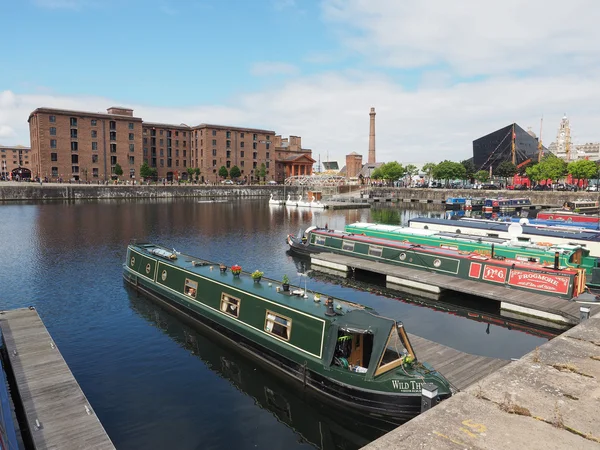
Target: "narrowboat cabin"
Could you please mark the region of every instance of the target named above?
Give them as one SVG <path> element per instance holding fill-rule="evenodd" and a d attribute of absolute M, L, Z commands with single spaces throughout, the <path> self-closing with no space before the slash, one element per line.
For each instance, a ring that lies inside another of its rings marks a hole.
<path fill-rule="evenodd" d="M 421 411 L 421 384 L 429 382 L 437 386 L 440 400 L 453 394 L 448 381 L 415 354 L 402 323 L 380 315 L 370 308 L 338 298 L 306 294 L 301 288 L 290 287 L 286 292 L 278 281 L 263 278 L 259 282 L 236 265 L 233 272 L 226 266 L 178 253 L 152 243 L 132 243 L 128 247 L 122 276 L 129 285 L 156 301 L 163 302 L 219 332 L 230 344 L 280 375 L 296 382 L 299 387 L 319 395 L 322 399 L 367 415 L 399 421 L 415 416 Z"/>

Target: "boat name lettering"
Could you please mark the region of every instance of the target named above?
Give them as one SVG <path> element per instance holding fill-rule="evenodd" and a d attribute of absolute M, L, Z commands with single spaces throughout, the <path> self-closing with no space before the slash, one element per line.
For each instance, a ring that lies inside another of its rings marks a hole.
<path fill-rule="evenodd" d="M 420 391 L 423 383 L 419 381 L 413 381 L 415 380 L 407 381 L 403 381 L 395 379 L 391 379 L 393 388 L 398 390 L 405 391 Z"/>
<path fill-rule="evenodd" d="M 486 265 L 484 270 L 483 279 L 489 281 L 500 282 L 504 282 L 506 275 L 505 269 L 492 266 Z"/>
<path fill-rule="evenodd" d="M 511 270 L 508 284 L 544 291 L 560 293 L 567 293 L 569 288 L 570 278 L 565 276 L 556 276 L 547 274 L 532 272 L 528 272 L 517 270 Z"/>

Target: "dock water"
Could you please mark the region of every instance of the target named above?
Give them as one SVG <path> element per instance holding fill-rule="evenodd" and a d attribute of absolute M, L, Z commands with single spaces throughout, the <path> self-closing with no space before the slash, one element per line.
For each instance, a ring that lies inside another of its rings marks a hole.
<path fill-rule="evenodd" d="M 420 288 L 430 292 L 440 292 L 444 289 L 485 298 L 500 302 L 501 309 L 521 314 L 525 321 L 528 317 L 539 318 L 550 321 L 575 325 L 580 322 L 580 303 L 542 294 L 532 293 L 510 288 L 502 285 L 498 286 L 454 277 L 427 271 L 391 265 L 349 256 L 330 253 L 311 254 L 311 265 L 316 271 L 321 267 L 336 271 L 341 275 L 347 275 L 356 269 L 385 275 L 388 283 L 415 288 Z M 591 316 L 600 312 L 600 303 L 596 304 L 586 304 L 591 310 Z"/>
<path fill-rule="evenodd" d="M 38 449 L 85 449 L 110 450 L 115 448 L 91 406 L 66 363 L 35 309 L 0 311 L 0 323 L 9 379 L 13 378 L 19 402 L 17 410 L 21 409 L 28 429 L 23 429 L 25 445 Z"/>

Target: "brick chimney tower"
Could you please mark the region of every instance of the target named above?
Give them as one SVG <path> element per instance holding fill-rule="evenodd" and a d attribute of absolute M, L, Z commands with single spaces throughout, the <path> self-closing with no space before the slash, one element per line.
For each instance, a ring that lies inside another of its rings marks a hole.
<path fill-rule="evenodd" d="M 372 164 L 376 162 L 375 149 L 375 108 L 371 107 L 369 115 L 370 115 L 370 126 L 369 139 L 369 143 L 368 164 Z"/>

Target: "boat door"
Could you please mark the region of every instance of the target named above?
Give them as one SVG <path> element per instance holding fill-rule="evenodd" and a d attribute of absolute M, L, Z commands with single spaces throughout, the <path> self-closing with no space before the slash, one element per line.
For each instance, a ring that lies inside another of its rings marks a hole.
<path fill-rule="evenodd" d="M 359 366 L 363 367 L 363 334 L 356 334 L 352 336 L 352 341 L 351 352 L 348 361 L 352 366 Z"/>

